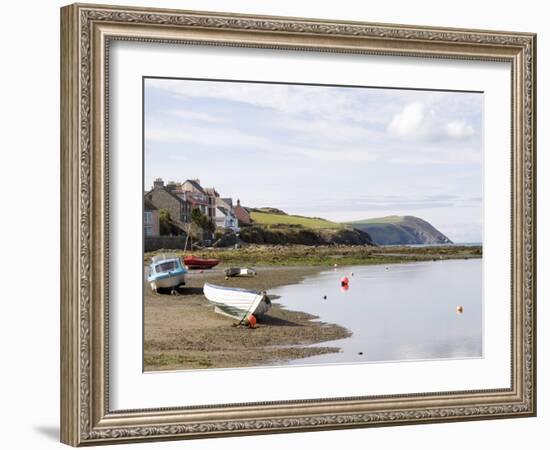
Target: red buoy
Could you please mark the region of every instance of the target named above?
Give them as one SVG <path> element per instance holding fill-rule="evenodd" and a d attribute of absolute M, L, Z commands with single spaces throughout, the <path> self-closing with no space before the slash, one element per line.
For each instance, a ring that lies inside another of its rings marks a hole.
<path fill-rule="evenodd" d="M 342 277 L 340 281 L 341 282 L 341 286 L 347 286 L 349 283 L 349 279 L 346 277 Z"/>
<path fill-rule="evenodd" d="M 254 315 L 250 314 L 247 319 L 248 323 L 248 327 L 251 328 L 256 328 L 256 325 L 257 321 Z"/>

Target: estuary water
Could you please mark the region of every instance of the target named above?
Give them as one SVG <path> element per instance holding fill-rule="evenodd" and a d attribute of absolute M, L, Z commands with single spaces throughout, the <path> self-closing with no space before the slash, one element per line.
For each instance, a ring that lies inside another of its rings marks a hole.
<path fill-rule="evenodd" d="M 277 301 L 289 309 L 307 312 L 319 316 L 319 320 L 344 326 L 353 333 L 351 337 L 342 340 L 325 342 L 315 345 L 340 347 L 341 352 L 294 360 L 287 363 L 291 365 L 403 361 L 412 360 L 480 358 L 483 354 L 482 260 L 478 259 L 436 261 L 401 264 L 341 267 L 309 277 L 299 284 L 280 287 L 269 292 L 281 296 Z M 341 287 L 340 280 L 345 276 L 349 278 L 348 289 Z"/>

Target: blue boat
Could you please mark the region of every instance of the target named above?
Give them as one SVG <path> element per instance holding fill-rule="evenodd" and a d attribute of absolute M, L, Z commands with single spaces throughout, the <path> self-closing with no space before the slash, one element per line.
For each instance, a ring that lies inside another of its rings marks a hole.
<path fill-rule="evenodd" d="M 185 276 L 187 270 L 180 260 L 180 258 L 172 254 L 162 254 L 153 257 L 149 268 L 148 281 L 153 291 L 156 292 L 160 289 L 172 289 L 173 293 L 179 287 L 185 284 Z"/>

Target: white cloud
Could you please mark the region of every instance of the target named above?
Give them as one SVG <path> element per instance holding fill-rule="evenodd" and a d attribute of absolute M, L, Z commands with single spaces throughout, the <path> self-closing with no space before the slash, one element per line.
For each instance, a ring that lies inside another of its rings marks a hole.
<path fill-rule="evenodd" d="M 225 146 L 231 145 L 238 146 L 254 147 L 266 144 L 265 139 L 259 137 L 246 134 L 234 128 L 224 128 L 218 127 L 214 128 L 192 125 L 187 123 L 180 126 L 169 127 L 158 124 L 148 124 L 145 130 L 145 140 L 151 143 L 193 144 L 219 146 L 221 142 Z"/>
<path fill-rule="evenodd" d="M 337 146 L 324 148 L 302 145 L 283 144 L 273 140 L 266 136 L 248 134 L 237 129 L 233 128 L 198 126 L 187 124 L 175 127 L 166 126 L 162 124 L 146 126 L 145 136 L 148 152 L 154 152 L 155 144 L 161 143 L 178 144 L 190 148 L 194 145 L 206 145 L 221 149 L 231 146 L 244 150 L 248 150 L 255 153 L 259 151 L 273 154 L 278 157 L 285 156 L 312 158 L 320 160 L 343 162 L 356 162 L 374 160 L 379 152 L 370 152 L 361 147 L 348 146 L 344 148 Z"/>
<path fill-rule="evenodd" d="M 442 152 L 439 145 L 425 143 L 418 145 L 414 142 L 401 145 L 391 145 L 389 151 L 387 142 L 379 136 L 368 138 L 368 131 L 363 133 L 360 128 L 349 127 L 344 124 L 312 123 L 303 130 L 290 127 L 289 139 L 282 141 L 275 134 L 262 132 L 258 130 L 239 129 L 226 124 L 222 125 L 208 122 L 196 123 L 184 121 L 180 124 L 156 121 L 146 123 L 145 138 L 148 144 L 148 152 L 154 152 L 158 144 L 180 144 L 183 149 L 199 145 L 208 146 L 214 149 L 235 148 L 255 153 L 260 152 L 269 153 L 275 156 L 295 159 L 300 158 L 349 163 L 357 163 L 369 161 L 384 161 L 388 163 L 411 164 L 442 164 L 479 162 L 480 152 L 470 146 L 462 147 L 460 151 Z M 344 135 L 350 134 L 348 142 L 343 143 Z M 282 131 L 285 124 L 280 123 Z M 320 130 L 325 126 L 324 133 Z"/>
<path fill-rule="evenodd" d="M 473 127 L 469 124 L 462 120 L 456 120 L 449 122 L 446 126 L 446 132 L 448 136 L 454 139 L 462 139 L 470 137 L 474 135 L 475 131 Z"/>
<path fill-rule="evenodd" d="M 393 117 L 387 126 L 387 130 L 391 135 L 400 139 L 421 139 L 426 141 L 431 140 L 443 140 L 447 139 L 456 140 L 464 140 L 473 137 L 476 133 L 472 125 L 462 119 L 444 120 L 433 110 L 428 108 L 421 102 L 414 102 L 406 105 L 397 113 Z"/>
<path fill-rule="evenodd" d="M 174 110 L 169 113 L 181 119 L 195 121 L 213 123 L 223 123 L 228 122 L 226 118 L 211 114 L 202 112 L 189 111 L 185 110 Z"/>
<path fill-rule="evenodd" d="M 201 98 L 233 101 L 258 107 L 271 109 L 286 114 L 301 114 L 305 113 L 323 117 L 336 117 L 340 119 L 359 120 L 357 112 L 362 108 L 353 90 L 344 91 L 338 88 L 330 87 L 323 89 L 304 89 L 304 86 L 260 83 L 240 83 L 212 82 L 206 83 L 201 81 L 181 80 L 148 79 L 146 87 L 165 91 L 184 98 Z"/>
<path fill-rule="evenodd" d="M 387 128 L 391 134 L 400 138 L 421 137 L 425 137 L 431 133 L 431 125 L 430 114 L 422 102 L 415 102 L 407 105 L 399 112 L 393 116 L 393 117 Z"/>

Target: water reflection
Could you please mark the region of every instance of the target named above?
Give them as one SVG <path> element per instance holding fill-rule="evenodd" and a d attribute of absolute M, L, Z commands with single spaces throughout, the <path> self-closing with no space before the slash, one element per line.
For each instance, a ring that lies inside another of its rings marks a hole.
<path fill-rule="evenodd" d="M 354 333 L 350 338 L 318 345 L 335 345 L 342 349 L 341 353 L 321 355 L 289 362 L 293 364 L 389 361 L 450 358 L 469 358 L 482 357 L 482 260 L 464 260 L 428 262 L 387 266 L 367 266 L 339 267 L 308 278 L 300 284 L 276 289 L 272 293 L 282 296 L 278 301 L 290 309 L 306 311 L 319 316 L 320 320 L 340 324 Z M 348 283 L 341 283 L 344 277 L 348 277 Z"/>

